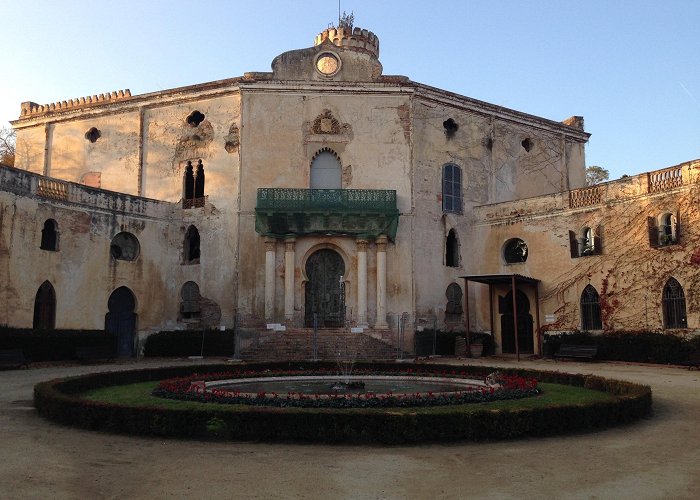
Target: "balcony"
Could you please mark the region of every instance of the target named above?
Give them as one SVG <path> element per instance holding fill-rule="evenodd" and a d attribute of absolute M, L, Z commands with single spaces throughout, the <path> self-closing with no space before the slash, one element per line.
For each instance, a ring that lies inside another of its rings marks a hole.
<path fill-rule="evenodd" d="M 336 234 L 375 237 L 385 234 L 393 241 L 397 230 L 399 214 L 396 203 L 396 190 L 312 189 L 259 188 L 257 192 L 256 217 L 256 231 L 260 234 L 277 237 L 296 235 L 317 234 L 331 235 Z"/>

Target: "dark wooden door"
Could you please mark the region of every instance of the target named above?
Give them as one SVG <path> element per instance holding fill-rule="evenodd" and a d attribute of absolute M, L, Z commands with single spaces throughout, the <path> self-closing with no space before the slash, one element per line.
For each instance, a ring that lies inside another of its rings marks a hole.
<path fill-rule="evenodd" d="M 511 291 L 500 301 L 501 323 L 501 331 L 502 353 L 516 353 L 515 322 L 517 320 L 518 334 L 518 349 L 520 353 L 530 354 L 534 352 L 533 327 L 533 318 L 530 312 L 530 303 L 526 295 L 521 290 L 516 290 L 517 319 L 513 310 L 513 297 Z"/>
<path fill-rule="evenodd" d="M 345 318 L 345 297 L 344 284 L 340 279 L 346 273 L 343 259 L 336 251 L 325 249 L 316 252 L 310 256 L 306 264 L 306 274 L 308 278 L 305 293 L 305 323 L 307 327 L 313 327 L 315 314 L 318 327 L 343 327 Z"/>
<path fill-rule="evenodd" d="M 130 357 L 134 355 L 134 340 L 137 316 L 134 312 L 135 306 L 135 299 L 133 294 L 129 288 L 125 287 L 119 287 L 110 296 L 108 302 L 108 312 L 105 319 L 105 330 L 116 335 L 117 339 L 117 355 L 120 357 Z"/>

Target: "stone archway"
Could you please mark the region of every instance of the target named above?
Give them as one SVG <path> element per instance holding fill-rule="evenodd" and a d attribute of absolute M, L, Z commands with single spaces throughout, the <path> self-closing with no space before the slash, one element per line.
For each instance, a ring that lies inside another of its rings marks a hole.
<path fill-rule="evenodd" d="M 345 319 L 345 292 L 341 277 L 345 276 L 345 264 L 342 257 L 335 251 L 330 249 L 322 249 L 313 253 L 307 260 L 305 269 L 308 280 L 305 287 L 305 326 L 314 327 L 314 316 L 316 317 L 318 326 L 330 328 L 343 326 Z"/>
<path fill-rule="evenodd" d="M 130 357 L 134 356 L 134 342 L 136 327 L 137 316 L 135 313 L 136 302 L 134 294 L 128 287 L 122 286 L 113 291 L 108 300 L 108 312 L 105 317 L 105 330 L 109 333 L 115 334 L 117 338 L 117 355 L 120 357 Z"/>

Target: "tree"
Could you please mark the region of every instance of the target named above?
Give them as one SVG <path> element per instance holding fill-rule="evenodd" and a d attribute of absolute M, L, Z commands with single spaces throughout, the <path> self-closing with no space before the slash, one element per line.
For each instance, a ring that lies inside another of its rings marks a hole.
<path fill-rule="evenodd" d="M 599 166 L 587 166 L 586 169 L 586 186 L 590 186 L 604 182 L 609 179 L 609 171 Z"/>
<path fill-rule="evenodd" d="M 16 135 L 14 130 L 10 128 L 4 127 L 0 129 L 0 163 L 11 166 L 14 166 L 15 161 L 16 143 Z"/>

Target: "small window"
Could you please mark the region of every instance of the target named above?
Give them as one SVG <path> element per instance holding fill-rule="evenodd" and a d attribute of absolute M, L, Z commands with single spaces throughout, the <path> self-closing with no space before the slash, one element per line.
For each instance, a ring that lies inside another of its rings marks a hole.
<path fill-rule="evenodd" d="M 596 229 L 587 226 L 582 228 L 578 234 L 573 231 L 569 231 L 569 237 L 571 256 L 573 258 L 602 254 L 602 226 L 599 225 Z"/>
<path fill-rule="evenodd" d="M 200 236 L 197 228 L 192 224 L 187 230 L 185 236 L 183 248 L 183 262 L 186 264 L 198 264 L 200 261 Z"/>
<path fill-rule="evenodd" d="M 448 267 L 459 267 L 459 246 L 457 237 L 454 229 L 451 229 L 448 234 L 446 239 L 445 250 L 445 265 Z"/>
<path fill-rule="evenodd" d="M 40 249 L 50 251 L 58 251 L 58 227 L 56 221 L 53 219 L 47 219 L 44 223 L 42 231 Z"/>
<path fill-rule="evenodd" d="M 133 234 L 126 232 L 119 232 L 112 240 L 110 247 L 110 254 L 114 260 L 135 261 L 138 257 L 140 252 L 140 246 L 137 238 Z"/>
<path fill-rule="evenodd" d="M 459 166 L 452 164 L 443 165 L 442 186 L 442 195 L 443 211 L 453 213 L 462 213 L 462 171 Z"/>
<path fill-rule="evenodd" d="M 53 330 L 55 326 L 56 298 L 54 289 L 52 285 L 49 281 L 45 281 L 39 288 L 35 297 L 33 323 L 33 328 L 37 330 Z"/>
<path fill-rule="evenodd" d="M 522 141 L 521 140 L 521 145 L 526 152 L 530 152 L 533 146 L 533 141 L 529 138 L 527 138 Z"/>
<path fill-rule="evenodd" d="M 525 242 L 522 239 L 514 238 L 507 241 L 504 246 L 504 259 L 506 263 L 521 263 L 527 261 L 528 252 L 528 248 Z"/>
<path fill-rule="evenodd" d="M 182 286 L 181 293 L 181 298 L 182 300 L 180 310 L 182 319 L 198 319 L 201 313 L 200 300 L 201 297 L 198 285 L 192 281 L 188 281 Z"/>
<path fill-rule="evenodd" d="M 595 288 L 591 285 L 587 285 L 582 293 L 580 301 L 581 317 L 582 330 L 585 331 L 598 330 L 602 330 L 602 321 L 599 294 Z"/>
<path fill-rule="evenodd" d="M 445 131 L 445 135 L 449 138 L 453 137 L 459 128 L 459 126 L 452 118 L 448 118 L 447 120 L 443 122 L 443 126 Z"/>
<path fill-rule="evenodd" d="M 671 277 L 667 282 L 663 290 L 662 304 L 663 314 L 664 328 L 668 329 L 687 328 L 686 306 L 683 288 L 677 280 Z"/>
<path fill-rule="evenodd" d="M 461 287 L 456 283 L 451 283 L 446 290 L 446 294 L 447 302 L 445 312 L 445 322 L 452 323 L 460 322 L 462 319 L 463 308 L 462 301 L 463 293 Z"/>
<path fill-rule="evenodd" d="M 95 143 L 101 136 L 101 131 L 95 127 L 92 127 L 86 132 L 85 137 L 90 143 Z"/>
<path fill-rule="evenodd" d="M 187 209 L 192 208 L 199 208 L 204 207 L 206 201 L 205 190 L 205 181 L 204 166 L 201 159 L 197 163 L 196 172 L 191 161 L 187 161 L 183 179 L 183 208 Z"/>

